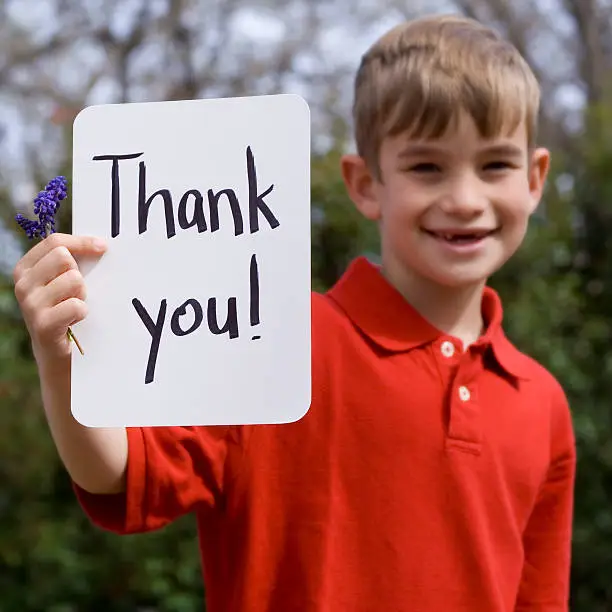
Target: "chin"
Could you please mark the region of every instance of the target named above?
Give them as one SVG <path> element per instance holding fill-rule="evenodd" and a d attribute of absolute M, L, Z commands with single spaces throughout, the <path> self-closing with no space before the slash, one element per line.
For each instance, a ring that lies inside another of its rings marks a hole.
<path fill-rule="evenodd" d="M 439 286 L 451 289 L 466 289 L 485 285 L 488 280 L 497 268 L 477 271 L 464 271 L 460 270 L 452 271 L 447 271 L 427 274 L 426 277 Z"/>
<path fill-rule="evenodd" d="M 435 278 L 431 279 L 435 284 L 442 288 L 453 290 L 462 290 L 484 286 L 489 278 L 487 277 L 483 277 L 461 278 L 456 277 L 452 278 Z"/>
<path fill-rule="evenodd" d="M 497 257 L 490 257 L 484 258 L 479 261 L 457 263 L 454 265 L 444 265 L 439 261 L 440 265 L 433 266 L 425 264 L 425 269 L 422 270 L 424 276 L 439 286 L 451 289 L 461 289 L 485 285 L 490 277 L 502 267 L 507 259 L 500 252 Z"/>

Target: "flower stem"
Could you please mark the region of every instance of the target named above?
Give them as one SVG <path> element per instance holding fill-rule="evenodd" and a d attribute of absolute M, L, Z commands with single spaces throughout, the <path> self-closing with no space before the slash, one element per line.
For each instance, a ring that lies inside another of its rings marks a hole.
<path fill-rule="evenodd" d="M 74 341 L 81 355 L 84 355 L 84 352 L 78 340 L 72 331 L 70 327 L 69 327 L 67 331 L 67 335 L 70 341 Z"/>

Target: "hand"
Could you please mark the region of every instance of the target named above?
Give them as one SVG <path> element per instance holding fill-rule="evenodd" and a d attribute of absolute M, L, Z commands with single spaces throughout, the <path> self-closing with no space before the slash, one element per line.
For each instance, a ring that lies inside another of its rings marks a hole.
<path fill-rule="evenodd" d="M 74 236 L 69 234 L 53 233 L 30 249 L 17 264 L 14 270 L 15 294 L 31 338 L 35 356 L 39 363 L 70 356 L 71 346 L 66 333 L 68 327 L 84 319 L 87 314 L 85 282 L 74 257 L 99 257 L 107 250 L 104 241 L 91 237 Z"/>

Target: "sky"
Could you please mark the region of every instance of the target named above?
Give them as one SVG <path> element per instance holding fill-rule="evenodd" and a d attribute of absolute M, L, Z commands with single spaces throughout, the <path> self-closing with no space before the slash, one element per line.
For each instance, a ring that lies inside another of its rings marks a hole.
<path fill-rule="evenodd" d="M 19 109 L 0 92 L 0 124 L 7 128 L 0 142 L 0 175 L 10 178 L 9 188 L 17 208 L 30 207 L 32 199 L 43 186 L 31 184 L 28 174 L 21 171 L 28 166 L 23 156 L 23 143 L 29 138 L 38 136 L 38 126 L 25 121 Z M 364 49 L 394 21 L 390 18 L 364 29 L 358 39 L 352 38 L 345 25 L 349 21 L 340 19 L 330 15 L 329 25 L 322 35 L 322 48 L 326 62 L 356 66 L 359 59 L 356 49 Z M 255 44 L 268 44 L 272 42 L 280 42 L 288 35 L 293 24 L 281 21 L 273 12 L 259 9 L 248 9 L 240 11 L 232 25 L 236 38 L 245 37 Z M 58 25 L 54 23 L 53 0 L 8 0 L 7 7 L 10 17 L 15 23 L 33 33 L 34 38 L 44 37 Z M 106 59 L 100 52 L 90 46 L 82 49 L 77 56 L 69 58 L 75 69 L 59 71 L 56 76 L 68 90 L 80 88 L 84 73 Z M 11 237 L 0 229 L 0 266 L 11 269 L 21 254 Z M 121 4 L 122 9 L 112 15 L 112 24 L 115 32 L 120 35 L 128 28 L 138 2 L 127 0 Z M 113 100 L 116 94 L 116 87 L 112 82 L 103 80 L 91 93 L 88 104 L 102 104 Z M 285 93 L 307 94 L 298 81 L 289 84 Z M 163 12 L 166 3 L 161 0 L 149 0 L 150 9 Z M 156 65 L 155 48 L 139 61 Z M 103 7 L 101 0 L 87 0 L 89 5 Z M 301 16 L 296 15 L 297 22 Z M 134 99 L 138 101 L 137 92 Z"/>
<path fill-rule="evenodd" d="M 28 166 L 21 155 L 23 142 L 32 137 L 32 128 L 14 105 L 9 103 L 0 90 L 0 125 L 6 128 L 0 140 L 0 176 L 10 177 L 10 187 L 16 207 L 29 206 L 33 197 L 42 186 L 34 185 L 19 170 Z M 341 18 L 337 4 L 330 2 L 323 5 L 329 12 L 328 25 L 322 36 L 323 57 L 325 61 L 356 68 L 361 52 L 377 37 L 397 22 L 396 14 L 389 10 L 387 19 L 383 18 L 360 31 L 357 38 L 348 31 L 346 25 L 350 20 Z M 243 10 L 234 21 L 233 29 L 237 37 L 245 37 L 257 44 L 283 40 L 294 24 L 283 21 L 274 13 L 264 10 Z M 39 37 L 43 37 L 59 25 L 54 23 L 53 0 L 8 0 L 7 4 L 10 18 Z M 74 69 L 62 71 L 53 77 L 60 79 L 67 89 L 79 90 L 84 72 L 105 59 L 100 52 L 89 46 L 70 59 Z M 0 232 L 0 267 L 11 268 L 21 254 L 9 236 Z M 129 26 L 136 3 L 132 0 L 125 0 L 112 18 L 114 28 L 119 34 Z M 564 107 L 580 109 L 583 103 L 580 91 L 570 83 L 559 92 Z M 114 100 L 114 86 L 108 81 L 102 81 L 92 93 L 88 103 L 97 104 Z M 567 28 L 561 17 L 563 13 L 555 9 L 559 0 L 538 0 L 538 5 L 546 8 L 558 28 Z M 418 13 L 431 9 L 432 2 L 424 0 L 413 0 L 409 6 Z M 164 11 L 164 0 L 148 0 L 153 11 Z M 288 84 L 288 93 L 305 93 L 298 82 Z M 438 0 L 438 10 L 451 10 L 452 4 L 446 0 Z M 84 0 L 93 7 L 103 10 L 104 0 Z M 360 0 L 359 7 L 366 7 L 372 3 L 377 7 L 381 4 L 378 0 Z M 143 60 L 154 65 L 156 60 L 153 48 Z M 53 165 L 53 147 L 49 146 L 48 162 Z M 260 5 L 265 7 L 267 0 L 261 0 Z M 548 69 L 555 69 L 555 64 L 551 63 Z M 294 19 L 299 22 L 299 15 Z"/>

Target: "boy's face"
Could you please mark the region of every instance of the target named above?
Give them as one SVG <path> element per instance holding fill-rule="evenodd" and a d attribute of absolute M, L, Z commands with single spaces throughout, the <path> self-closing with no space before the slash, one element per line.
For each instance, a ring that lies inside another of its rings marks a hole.
<path fill-rule="evenodd" d="M 356 156 L 347 156 L 343 161 L 344 177 L 351 196 L 362 213 L 368 218 L 379 222 L 382 244 L 383 267 L 400 282 L 402 277 L 416 277 L 438 285 L 457 288 L 481 284 L 515 252 L 524 238 L 529 218 L 539 202 L 549 165 L 549 153 L 543 149 L 528 152 L 526 130 L 523 124 L 513 135 L 487 140 L 481 138 L 471 117 L 461 114 L 455 127 L 437 140 L 411 140 L 402 135 L 385 139 L 381 146 L 379 157 L 381 181 L 372 176 L 362 159 Z"/>

